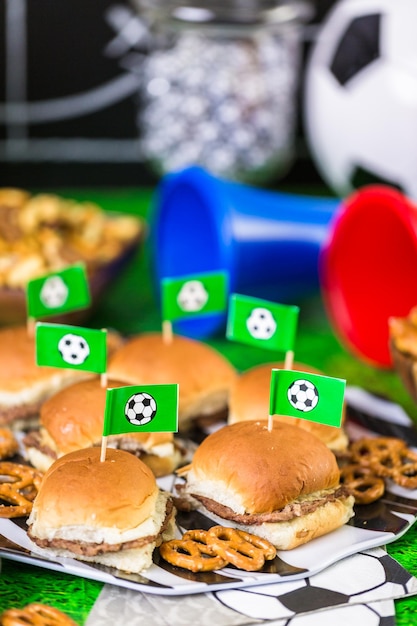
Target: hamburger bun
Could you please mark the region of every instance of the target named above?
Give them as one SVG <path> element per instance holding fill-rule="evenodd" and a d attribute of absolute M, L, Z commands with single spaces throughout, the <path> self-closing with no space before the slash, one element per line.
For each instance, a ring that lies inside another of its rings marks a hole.
<path fill-rule="evenodd" d="M 23 440 L 27 458 L 33 466 L 42 471 L 46 471 L 56 458 L 79 449 L 100 445 L 102 437 L 107 388 L 124 386 L 126 384 L 119 381 L 107 380 L 107 387 L 103 386 L 99 377 L 94 377 L 74 383 L 57 392 L 43 403 L 40 410 L 40 430 L 30 432 Z M 159 477 L 173 472 L 181 462 L 183 456 L 178 445 L 174 443 L 173 433 L 158 432 L 154 433 L 137 432 L 108 436 L 108 446 L 126 450 L 135 454 Z"/>
<path fill-rule="evenodd" d="M 70 453 L 57 460 L 45 474 L 28 520 L 28 535 L 45 555 L 59 557 L 68 557 L 99 563 L 130 572 L 139 572 L 152 565 L 152 554 L 155 547 L 174 535 L 174 511 L 170 495 L 159 490 L 153 473 L 140 459 L 122 450 L 107 449 L 105 461 L 100 461 L 100 448 L 88 448 Z"/>
<path fill-rule="evenodd" d="M 27 326 L 15 326 L 6 328 L 0 330 L 0 425 L 8 425 L 14 430 L 26 430 L 38 424 L 40 406 L 46 399 L 61 389 L 74 382 L 93 376 L 90 372 L 69 368 L 57 368 L 40 366 L 36 366 L 36 356 L 35 337 L 29 333 Z M 122 340 L 118 333 L 111 331 L 107 336 L 109 354 L 121 345 Z"/>
<path fill-rule="evenodd" d="M 108 374 L 113 379 L 126 381 L 130 384 L 162 384 L 175 383 L 179 384 L 179 432 L 188 432 L 198 419 L 209 418 L 215 420 L 226 419 L 228 407 L 229 391 L 237 375 L 236 370 L 226 358 L 206 343 L 175 334 L 170 342 L 165 341 L 161 333 L 145 333 L 131 338 L 109 359 Z"/>
<path fill-rule="evenodd" d="M 258 421 L 245 421 L 225 426 L 208 436 L 196 450 L 191 464 L 179 471 L 186 479 L 184 492 L 204 513 L 218 524 L 236 527 L 258 535 L 268 540 L 281 550 L 291 549 L 338 528 L 347 522 L 353 514 L 353 498 L 339 482 L 340 475 L 335 456 L 324 443 L 311 433 L 291 425 L 277 421 L 272 422 L 272 431 L 268 431 L 268 420 Z"/>
<path fill-rule="evenodd" d="M 232 424 L 237 422 L 249 420 L 263 420 L 268 418 L 269 412 L 270 391 L 271 369 L 281 369 L 285 366 L 283 362 L 271 362 L 254 366 L 241 374 L 237 377 L 231 389 L 229 403 L 228 423 Z M 348 438 L 343 426 L 339 428 L 330 426 L 309 420 L 283 415 L 274 415 L 273 419 L 297 426 L 314 434 L 330 448 L 336 454 L 346 452 L 348 445 Z M 302 363 L 294 363 L 292 369 L 302 372 L 308 372 L 316 374 L 323 374 L 320 370 Z"/>

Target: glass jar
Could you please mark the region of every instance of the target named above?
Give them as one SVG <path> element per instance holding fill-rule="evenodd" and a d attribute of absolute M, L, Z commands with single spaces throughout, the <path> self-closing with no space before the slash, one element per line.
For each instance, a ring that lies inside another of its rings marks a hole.
<path fill-rule="evenodd" d="M 292 164 L 295 152 L 295 135 L 298 109 L 297 100 L 302 50 L 302 26 L 310 16 L 310 4 L 300 1 L 244 0 L 185 2 L 165 0 L 135 0 L 136 9 L 148 25 L 152 45 L 141 66 L 141 104 L 138 116 L 138 127 L 143 157 L 159 175 L 193 165 L 200 165 L 215 175 L 256 184 L 282 177 Z"/>

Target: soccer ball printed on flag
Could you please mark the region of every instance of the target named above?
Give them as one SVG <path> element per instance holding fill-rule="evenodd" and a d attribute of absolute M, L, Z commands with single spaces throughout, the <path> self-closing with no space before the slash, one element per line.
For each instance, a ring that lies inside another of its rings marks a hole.
<path fill-rule="evenodd" d="M 61 307 L 66 302 L 69 291 L 67 286 L 60 276 L 51 276 L 45 280 L 39 295 L 41 301 L 44 306 L 51 309 Z"/>
<path fill-rule="evenodd" d="M 314 409 L 317 405 L 319 400 L 319 396 L 317 388 L 312 382 L 302 379 L 298 379 L 292 383 L 288 389 L 287 397 L 290 403 L 294 408 L 303 412 L 308 412 Z"/>
<path fill-rule="evenodd" d="M 63 360 L 70 365 L 80 365 L 84 363 L 90 354 L 90 348 L 88 343 L 82 336 L 70 333 L 67 333 L 58 341 L 58 349 Z"/>
<path fill-rule="evenodd" d="M 180 290 L 177 297 L 177 304 L 183 311 L 192 312 L 200 311 L 204 307 L 208 300 L 209 295 L 202 282 L 198 280 L 190 280 L 183 285 Z"/>
<path fill-rule="evenodd" d="M 157 405 L 153 396 L 143 391 L 142 393 L 138 393 L 131 396 L 126 403 L 125 410 L 125 416 L 130 423 L 134 425 L 142 426 L 152 421 L 157 412 Z"/>
<path fill-rule="evenodd" d="M 251 336 L 257 339 L 262 339 L 266 340 L 271 338 L 275 333 L 277 326 L 276 322 L 271 312 L 267 308 L 256 307 L 251 312 L 246 322 L 247 329 Z"/>

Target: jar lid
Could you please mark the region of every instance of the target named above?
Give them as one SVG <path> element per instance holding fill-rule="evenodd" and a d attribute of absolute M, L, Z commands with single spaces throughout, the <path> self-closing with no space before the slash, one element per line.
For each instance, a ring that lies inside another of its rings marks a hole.
<path fill-rule="evenodd" d="M 269 26 L 274 26 L 295 21 L 306 21 L 312 17 L 312 6 L 310 2 L 305 0 L 229 0 L 225 2 L 221 0 L 196 0 L 192 1 L 170 0 L 132 0 L 138 10 L 149 14 L 153 20 L 167 20 L 180 26 L 208 26 L 221 24 L 239 26 L 254 26 L 258 25 Z"/>

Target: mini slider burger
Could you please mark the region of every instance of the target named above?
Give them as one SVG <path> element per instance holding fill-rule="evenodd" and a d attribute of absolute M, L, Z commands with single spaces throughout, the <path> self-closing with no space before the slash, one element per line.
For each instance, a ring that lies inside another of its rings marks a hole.
<path fill-rule="evenodd" d="M 268 420 L 260 421 L 246 421 L 225 426 L 211 434 L 200 444 L 195 453 L 191 464 L 178 471 L 186 479 L 180 490 L 181 495 L 216 524 L 238 528 L 257 535 L 268 540 L 279 550 L 289 550 L 343 526 L 352 517 L 354 499 L 339 482 L 340 475 L 335 456 L 324 443 L 311 433 L 291 425 L 277 421 L 272 421 L 272 431 L 268 430 Z"/>
<path fill-rule="evenodd" d="M 272 362 L 257 365 L 245 371 L 237 377 L 230 393 L 228 423 L 232 424 L 240 421 L 266 419 L 269 412 L 271 369 L 282 369 L 285 365 L 281 362 Z M 273 415 L 274 420 L 291 424 L 309 431 L 315 435 L 322 441 L 337 455 L 341 455 L 348 449 L 348 438 L 343 426 L 335 427 L 305 419 L 296 418 L 284 415 Z M 308 365 L 301 363 L 294 363 L 293 369 L 302 372 L 321 374 L 322 372 Z"/>
<path fill-rule="evenodd" d="M 171 340 L 165 340 L 162 334 L 154 332 L 131 337 L 109 360 L 108 371 L 109 377 L 135 385 L 146 384 L 158 384 L 179 383 L 179 432 L 187 432 L 197 423 L 201 424 L 213 421 L 227 420 L 229 391 L 237 375 L 236 370 L 226 358 L 206 343 L 174 334 Z"/>
<path fill-rule="evenodd" d="M 109 380 L 106 387 L 102 385 L 100 378 L 96 377 L 74 383 L 56 393 L 43 403 L 40 412 L 40 429 L 29 432 L 23 440 L 27 458 L 33 466 L 45 472 L 56 459 L 70 452 L 91 446 L 99 446 L 101 443 L 106 400 L 107 387 L 120 387 L 127 383 Z M 150 468 L 157 477 L 172 473 L 183 461 L 184 454 L 174 440 L 172 432 L 134 432 L 121 435 L 108 436 L 108 446 L 123 449 L 136 455 Z"/>
<path fill-rule="evenodd" d="M 92 373 L 70 368 L 60 368 L 36 366 L 36 358 L 35 337 L 30 334 L 27 327 L 23 325 L 5 328 L 0 331 L 0 426 L 7 425 L 14 430 L 26 430 L 38 424 L 40 406 L 45 400 L 59 390 L 76 381 L 91 377 Z M 113 331 L 108 333 L 107 338 L 109 354 L 121 345 L 122 340 L 118 333 Z"/>
<path fill-rule="evenodd" d="M 138 573 L 151 566 L 153 550 L 162 542 L 174 538 L 175 512 L 170 495 L 158 488 L 154 475 L 142 461 L 133 455 L 121 450 L 107 449 L 105 460 L 100 460 L 101 450 L 97 448 L 89 448 L 73 452 L 58 459 L 45 474 L 28 520 L 28 535 L 38 547 L 36 551 L 49 557 L 68 557 L 112 567 L 128 572 Z"/>

